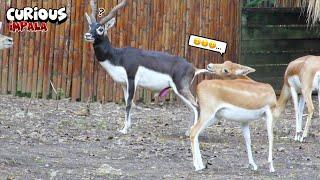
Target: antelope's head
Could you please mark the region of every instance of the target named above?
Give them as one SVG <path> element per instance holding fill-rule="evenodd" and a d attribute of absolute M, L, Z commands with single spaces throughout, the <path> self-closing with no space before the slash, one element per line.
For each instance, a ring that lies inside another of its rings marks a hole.
<path fill-rule="evenodd" d="M 225 61 L 224 63 L 220 64 L 211 64 L 213 63 L 208 64 L 207 69 L 213 73 L 214 74 L 224 78 L 231 78 L 231 79 L 240 77 L 248 75 L 248 74 L 256 71 L 256 70 L 250 67 L 246 66 L 231 62 L 232 61 Z"/>
<path fill-rule="evenodd" d="M 9 48 L 13 46 L 13 38 L 5 36 L 0 34 L 0 49 L 2 49 Z M 0 29 L 1 31 L 2 23 L 2 22 L 0 22 Z"/>
<path fill-rule="evenodd" d="M 117 12 L 118 11 L 122 8 L 126 6 L 127 4 L 126 0 L 123 0 L 110 11 L 108 15 L 103 18 L 98 22 L 97 22 L 96 18 L 97 6 L 96 2 L 93 0 L 91 0 L 90 2 L 91 10 L 92 8 L 92 12 L 89 16 L 87 13 L 85 15 L 89 25 L 89 30 L 86 34 L 85 32 L 84 38 L 85 40 L 90 42 L 94 42 L 97 40 L 101 39 L 106 35 L 108 30 L 112 27 L 113 27 L 116 21 L 115 17 Z"/>

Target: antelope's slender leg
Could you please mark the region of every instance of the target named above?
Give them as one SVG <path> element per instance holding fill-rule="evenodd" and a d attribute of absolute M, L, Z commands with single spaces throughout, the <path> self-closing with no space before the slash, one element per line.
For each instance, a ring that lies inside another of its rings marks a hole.
<path fill-rule="evenodd" d="M 290 90 L 291 90 L 291 94 L 294 106 L 295 112 L 296 127 L 296 131 L 295 138 L 294 140 L 296 141 L 300 140 L 297 138 L 299 138 L 298 136 L 299 130 L 299 111 L 298 100 L 298 96 L 297 92 L 294 87 L 291 87 Z"/>
<path fill-rule="evenodd" d="M 274 172 L 275 170 L 274 171 L 273 160 L 272 154 L 273 148 L 273 113 L 272 115 L 271 111 L 269 107 L 266 112 L 266 121 L 268 134 L 269 146 L 269 150 L 268 159 L 270 172 Z"/>
<path fill-rule="evenodd" d="M 253 170 L 257 170 L 257 166 L 254 161 L 253 159 L 251 147 L 251 142 L 250 131 L 249 124 L 247 123 L 243 123 L 241 126 L 243 135 L 244 137 L 247 150 L 248 159 L 249 161 L 249 165 L 251 165 L 253 169 Z"/>
<path fill-rule="evenodd" d="M 307 106 L 308 111 L 308 115 L 305 127 L 303 133 L 302 138 L 301 136 L 300 142 L 303 142 L 303 140 L 306 136 L 307 138 L 309 128 L 311 123 L 312 115 L 313 117 L 314 107 L 312 101 L 312 91 L 308 89 L 303 91 L 303 95 L 304 95 Z"/>
<path fill-rule="evenodd" d="M 127 92 L 126 106 L 125 123 L 124 127 L 120 132 L 124 134 L 127 134 L 128 130 L 131 126 L 131 115 L 130 113 L 133 99 L 135 91 L 135 85 L 134 80 L 128 79 Z"/>
<path fill-rule="evenodd" d="M 296 124 L 297 128 L 296 126 L 296 136 L 295 136 L 296 138 L 294 139 L 299 140 L 301 138 L 302 134 L 302 125 L 303 113 L 305 105 L 305 100 L 303 95 L 300 95 L 299 99 L 299 103 L 298 107 L 299 111 L 298 116 L 298 120 Z"/>
<path fill-rule="evenodd" d="M 211 111 L 208 111 L 204 109 L 205 110 L 201 110 L 199 119 L 191 128 L 190 137 L 192 150 L 193 158 L 193 163 L 196 170 L 196 171 L 204 169 L 205 167 L 202 160 L 199 144 L 199 140 L 198 139 L 199 135 L 207 126 L 211 124 L 216 120 L 215 116 L 215 112 L 211 117 L 210 112 Z"/>

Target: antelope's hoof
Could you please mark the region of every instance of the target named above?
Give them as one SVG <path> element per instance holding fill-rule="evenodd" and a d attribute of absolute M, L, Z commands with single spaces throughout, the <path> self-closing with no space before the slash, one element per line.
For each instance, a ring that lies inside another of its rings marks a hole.
<path fill-rule="evenodd" d="M 206 168 L 203 164 L 199 164 L 201 165 L 195 165 L 195 167 L 196 171 L 200 171 Z"/>
<path fill-rule="evenodd" d="M 190 130 L 188 130 L 185 132 L 185 136 L 189 137 L 190 135 Z"/>
<path fill-rule="evenodd" d="M 270 167 L 270 172 L 273 173 L 275 172 L 275 170 L 273 166 Z"/>
<path fill-rule="evenodd" d="M 124 129 L 117 131 L 120 132 L 122 134 L 127 134 L 128 132 L 128 130 Z"/>
<path fill-rule="evenodd" d="M 305 143 L 306 141 L 306 137 L 308 136 L 301 136 L 299 140 L 301 143 Z"/>
<path fill-rule="evenodd" d="M 258 168 L 256 164 L 254 163 L 249 163 L 247 167 L 255 171 L 257 171 Z"/>
<path fill-rule="evenodd" d="M 302 132 L 297 132 L 299 133 L 296 133 L 294 140 L 296 141 L 300 141 L 302 137 Z"/>

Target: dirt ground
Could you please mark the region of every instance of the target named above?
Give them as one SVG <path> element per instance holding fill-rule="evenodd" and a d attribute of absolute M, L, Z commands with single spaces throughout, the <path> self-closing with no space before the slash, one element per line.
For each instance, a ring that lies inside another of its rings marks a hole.
<path fill-rule="evenodd" d="M 295 126 L 292 106 L 290 103 L 285 113 L 277 123 L 275 129 L 274 163 L 276 172 L 273 174 L 269 173 L 267 158 L 268 143 L 265 121 L 257 121 L 251 124 L 251 132 L 254 158 L 259 169 L 255 172 L 247 168 L 247 157 L 240 127 L 237 123 L 222 120 L 206 130 L 201 136 L 201 151 L 208 168 L 200 172 L 195 172 L 193 165 L 189 139 L 184 136 L 192 112 L 182 105 L 170 104 L 145 106 L 140 104 L 134 109 L 132 114 L 133 126 L 128 135 L 122 135 L 116 131 L 122 127 L 124 119 L 124 105 L 118 105 L 113 103 L 103 104 L 96 103 L 90 104 L 90 116 L 84 116 L 76 115 L 79 110 L 87 106 L 83 103 L 71 103 L 66 100 L 59 101 L 57 110 L 57 102 L 52 100 L 33 100 L 8 96 L 0 96 L 0 179 L 249 179 L 320 179 L 320 124 L 318 112 L 315 113 L 310 131 L 310 135 L 306 143 L 298 143 L 293 141 Z"/>

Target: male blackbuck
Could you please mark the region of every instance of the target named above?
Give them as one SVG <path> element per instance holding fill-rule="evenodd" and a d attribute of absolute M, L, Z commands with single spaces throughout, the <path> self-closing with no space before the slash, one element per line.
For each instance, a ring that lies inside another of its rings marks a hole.
<path fill-rule="evenodd" d="M 0 49 L 2 49 L 9 48 L 13 46 L 13 39 L 10 37 L 5 36 L 1 34 L 0 35 Z M 2 27 L 2 22 L 0 22 L 0 32 Z"/>
<path fill-rule="evenodd" d="M 301 57 L 289 63 L 284 76 L 284 84 L 279 98 L 278 105 L 281 113 L 285 108 L 287 102 L 291 96 L 293 101 L 295 112 L 296 125 L 296 129 L 295 140 L 298 141 L 303 142 L 304 138 L 308 136 L 308 130 L 310 125 L 314 110 L 312 99 L 312 92 L 316 90 L 318 91 L 318 99 L 320 103 L 320 95 L 319 91 L 320 83 L 320 56 L 313 56 L 309 55 L 307 56 Z M 308 114 L 306 124 L 302 135 L 302 122 L 303 112 L 305 104 L 307 104 Z M 320 110 L 320 104 L 319 106 L 319 112 Z"/>
<path fill-rule="evenodd" d="M 193 65 L 183 58 L 165 53 L 161 52 L 143 50 L 130 47 L 122 48 L 113 48 L 106 32 L 116 23 L 115 15 L 120 9 L 126 6 L 127 2 L 123 0 L 110 11 L 108 15 L 97 22 L 95 17 L 97 11 L 96 2 L 92 0 L 90 2 L 92 12 L 90 15 L 86 14 L 86 17 L 89 24 L 89 32 L 84 35 L 85 40 L 93 43 L 94 52 L 97 59 L 106 70 L 115 82 L 122 84 L 126 103 L 125 126 L 120 132 L 126 134 L 131 125 L 131 117 L 130 113 L 132 102 L 137 86 L 159 91 L 170 88 L 174 91 L 176 95 L 184 101 L 188 106 L 192 108 L 194 114 L 194 118 L 190 124 L 190 126 L 197 120 L 198 112 L 198 106 L 190 90 L 190 86 L 192 81 L 197 75 L 208 71 L 204 69 L 196 69 Z"/>
<path fill-rule="evenodd" d="M 241 70 L 236 68 L 225 68 L 229 63 L 225 63 L 221 65 L 215 64 L 208 64 L 208 70 L 212 70 L 214 73 L 223 77 L 227 74 L 230 74 L 230 69 L 232 69 L 233 78 L 230 78 L 226 80 L 205 80 L 198 84 L 196 91 L 200 110 L 199 120 L 191 127 L 190 137 L 193 157 L 193 163 L 196 170 L 204 169 L 205 167 L 202 161 L 199 145 L 198 136 L 204 129 L 219 119 L 224 119 L 239 122 L 241 125 L 243 135 L 245 140 L 249 162 L 253 169 L 257 171 L 257 166 L 254 161 L 252 156 L 249 123 L 254 120 L 265 118 L 267 127 L 269 142 L 269 154 L 268 161 L 270 164 L 270 172 L 274 172 L 272 155 L 273 143 L 273 118 L 279 116 L 276 112 L 276 95 L 274 89 L 268 84 L 257 82 L 246 76 L 249 72 L 254 72 L 254 69 L 245 68 Z"/>

